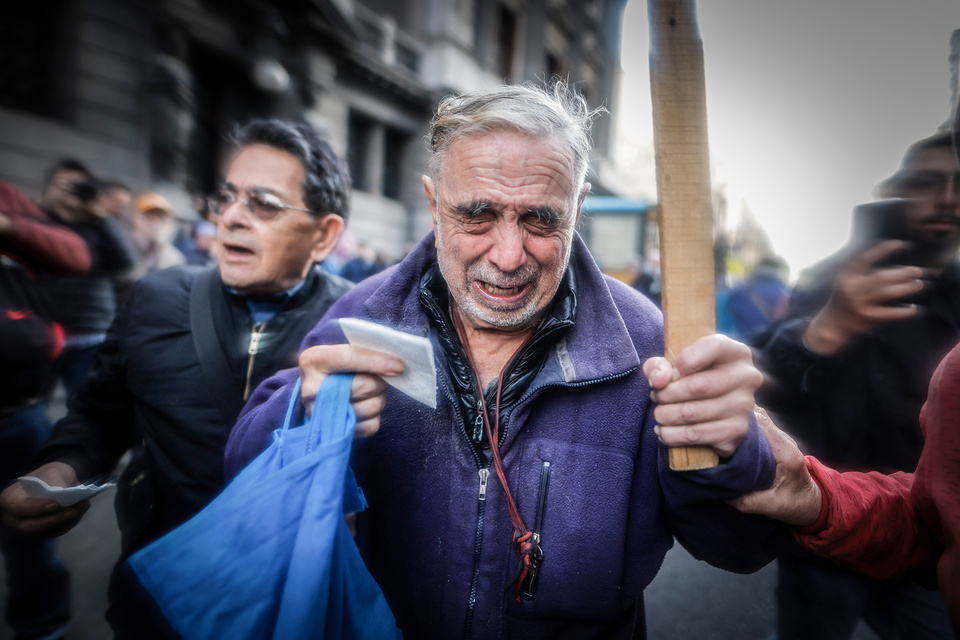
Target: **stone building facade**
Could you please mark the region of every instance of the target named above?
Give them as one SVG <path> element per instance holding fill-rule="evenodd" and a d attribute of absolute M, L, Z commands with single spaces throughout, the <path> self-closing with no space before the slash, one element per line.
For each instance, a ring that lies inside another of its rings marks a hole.
<path fill-rule="evenodd" d="M 176 202 L 184 218 L 192 217 L 192 195 L 205 194 L 216 185 L 225 138 L 236 124 L 261 115 L 306 120 L 324 132 L 349 162 L 356 189 L 349 232 L 385 255 L 398 258 L 431 226 L 419 176 L 426 171 L 427 154 L 423 140 L 434 106 L 443 95 L 504 82 L 538 81 L 556 75 L 570 78 L 595 106 L 615 104 L 619 72 L 619 40 L 624 0 L 157 0 L 46 0 L 34 3 L 0 3 L 0 177 L 38 196 L 46 168 L 64 155 L 85 160 L 98 175 L 125 181 L 136 190 L 157 189 Z M 607 114 L 595 125 L 594 193 L 611 195 L 604 176 L 612 164 L 613 119 Z"/>

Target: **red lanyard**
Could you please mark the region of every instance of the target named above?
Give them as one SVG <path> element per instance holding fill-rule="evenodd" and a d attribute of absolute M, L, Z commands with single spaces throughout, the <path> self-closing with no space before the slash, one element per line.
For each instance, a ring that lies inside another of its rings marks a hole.
<path fill-rule="evenodd" d="M 532 566 L 531 553 L 536 549 L 531 539 L 533 534 L 525 527 L 507 482 L 499 449 L 500 404 L 502 387 L 504 376 L 534 334 L 530 334 L 518 348 L 501 370 L 498 376 L 495 404 L 495 419 L 491 425 L 485 401 L 484 390 L 466 337 L 466 333 L 458 310 L 454 308 L 451 312 L 457 333 L 475 377 L 481 408 L 481 412 L 497 475 L 504 491 L 514 530 L 513 543 L 519 558 L 517 567 L 506 588 L 514 585 L 516 600 L 521 601 L 520 590 L 524 580 L 530 572 Z"/>

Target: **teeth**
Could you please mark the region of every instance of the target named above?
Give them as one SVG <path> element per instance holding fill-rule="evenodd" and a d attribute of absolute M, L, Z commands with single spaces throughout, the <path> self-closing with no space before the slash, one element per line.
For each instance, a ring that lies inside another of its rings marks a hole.
<path fill-rule="evenodd" d="M 504 296 L 512 294 L 518 292 L 518 287 L 502 288 L 488 283 L 484 283 L 484 288 L 490 293 L 494 295 Z"/>

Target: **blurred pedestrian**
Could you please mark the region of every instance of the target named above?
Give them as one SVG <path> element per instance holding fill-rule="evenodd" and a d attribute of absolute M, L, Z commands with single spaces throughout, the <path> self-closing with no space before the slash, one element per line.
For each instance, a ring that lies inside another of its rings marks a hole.
<path fill-rule="evenodd" d="M 649 298 L 658 308 L 662 306 L 662 290 L 659 249 L 652 249 L 650 254 L 644 261 L 642 270 L 631 283 L 633 287 Z"/>
<path fill-rule="evenodd" d="M 133 213 L 133 193 L 127 185 L 117 180 L 100 180 L 99 185 L 97 201 L 98 206 L 108 215 L 128 226 Z"/>
<path fill-rule="evenodd" d="M 65 332 L 64 347 L 57 364 L 59 378 L 63 382 L 68 398 L 72 398 L 79 384 L 92 367 L 98 345 L 103 342 L 116 310 L 116 300 L 113 279 L 135 265 L 136 254 L 122 223 L 111 217 L 98 205 L 99 187 L 96 179 L 86 166 L 76 160 L 66 159 L 56 164 L 49 172 L 40 203 L 43 210 L 55 221 L 73 230 L 87 241 L 92 259 L 91 269 L 83 275 L 39 274 L 37 286 L 55 320 L 62 325 Z"/>
<path fill-rule="evenodd" d="M 356 247 L 354 257 L 345 263 L 342 270 L 341 275 L 352 282 L 357 283 L 383 270 L 386 266 L 384 261 L 366 242 L 359 242 Z"/>
<path fill-rule="evenodd" d="M 238 132 L 221 187 L 210 197 L 210 206 L 219 216 L 217 266 L 205 269 L 177 267 L 149 274 L 136 284 L 101 347 L 93 374 L 80 390 L 41 453 L 44 464 L 30 473 L 55 486 L 70 486 L 110 471 L 128 447 L 133 447 L 131 459 L 117 485 L 116 510 L 122 537 L 121 559 L 193 516 L 224 487 L 223 456 L 227 436 L 247 398 L 258 383 L 282 368 L 295 366 L 303 336 L 350 285 L 313 267 L 331 251 L 342 230 L 348 211 L 350 188 L 347 166 L 318 134 L 306 126 L 273 120 L 253 122 Z M 61 532 L 78 521 L 85 507 L 58 508 L 52 501 L 29 499 L 17 483 L 0 494 L 0 506 L 23 533 Z M 154 631 L 141 610 L 123 600 L 129 596 L 115 579 L 110 588 L 108 618 L 119 638 L 149 639 Z"/>
<path fill-rule="evenodd" d="M 183 243 L 181 250 L 188 265 L 206 266 L 216 262 L 216 237 L 217 229 L 216 225 L 205 220 L 200 220 L 194 225 L 191 241 Z"/>
<path fill-rule="evenodd" d="M 900 240 L 854 242 L 809 270 L 794 289 L 787 317 L 754 339 L 766 381 L 757 398 L 782 428 L 798 440 L 802 449 L 836 468 L 861 470 L 914 471 L 923 441 L 918 419 L 932 373 L 939 362 L 960 337 L 960 262 L 955 258 L 960 241 L 960 176 L 949 133 L 925 138 L 909 147 L 898 171 L 881 186 L 882 196 L 905 199 L 887 202 L 883 207 L 902 209 Z M 861 616 L 884 638 L 896 628 L 912 629 L 905 638 L 950 637 L 950 630 L 942 602 L 937 595 L 909 582 L 885 582 L 869 579 L 803 552 L 785 554 L 779 561 L 778 582 L 779 632 L 781 640 L 849 638 Z"/>
<path fill-rule="evenodd" d="M 53 426 L 46 412 L 45 402 L 54 380 L 54 362 L 62 343 L 62 330 L 50 320 L 50 314 L 34 288 L 35 273 L 44 271 L 64 275 L 85 273 L 91 265 L 90 251 L 84 239 L 64 226 L 55 223 L 22 193 L 10 185 L 0 182 L 0 486 L 4 487 L 28 470 Z M 0 525 L 0 549 L 4 555 L 7 590 L 5 617 L 18 639 L 63 638 L 70 616 L 70 578 L 67 570 L 55 555 L 54 541 L 22 535 L 6 525 Z"/>
<path fill-rule="evenodd" d="M 133 284 L 148 273 L 187 263 L 185 257 L 171 242 L 175 230 L 176 216 L 172 205 L 167 199 L 156 193 L 148 192 L 137 196 L 134 202 L 134 208 L 130 227 L 130 237 L 137 253 L 137 261 L 133 268 L 117 278 L 117 296 L 122 300 L 128 296 Z"/>
<path fill-rule="evenodd" d="M 791 291 L 785 276 L 787 268 L 783 260 L 775 256 L 766 256 L 759 261 L 746 280 L 731 288 L 726 301 L 732 325 L 731 337 L 744 343 L 752 336 L 786 315 Z"/>

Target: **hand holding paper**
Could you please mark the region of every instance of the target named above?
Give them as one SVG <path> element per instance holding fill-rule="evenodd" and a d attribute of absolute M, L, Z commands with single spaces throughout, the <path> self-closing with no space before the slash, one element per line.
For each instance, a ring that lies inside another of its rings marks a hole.
<path fill-rule="evenodd" d="M 350 344 L 361 347 L 390 354 L 404 361 L 405 369 L 402 374 L 386 378 L 386 382 L 414 399 L 435 409 L 437 386 L 432 343 L 426 338 L 412 335 L 371 322 L 355 318 L 340 318 L 340 325 Z"/>
<path fill-rule="evenodd" d="M 71 506 L 83 500 L 89 499 L 108 488 L 115 486 L 114 481 L 102 484 L 86 484 L 70 487 L 61 487 L 51 486 L 41 479 L 30 476 L 17 478 L 19 482 L 28 496 L 32 498 L 52 499 L 63 507 Z"/>

